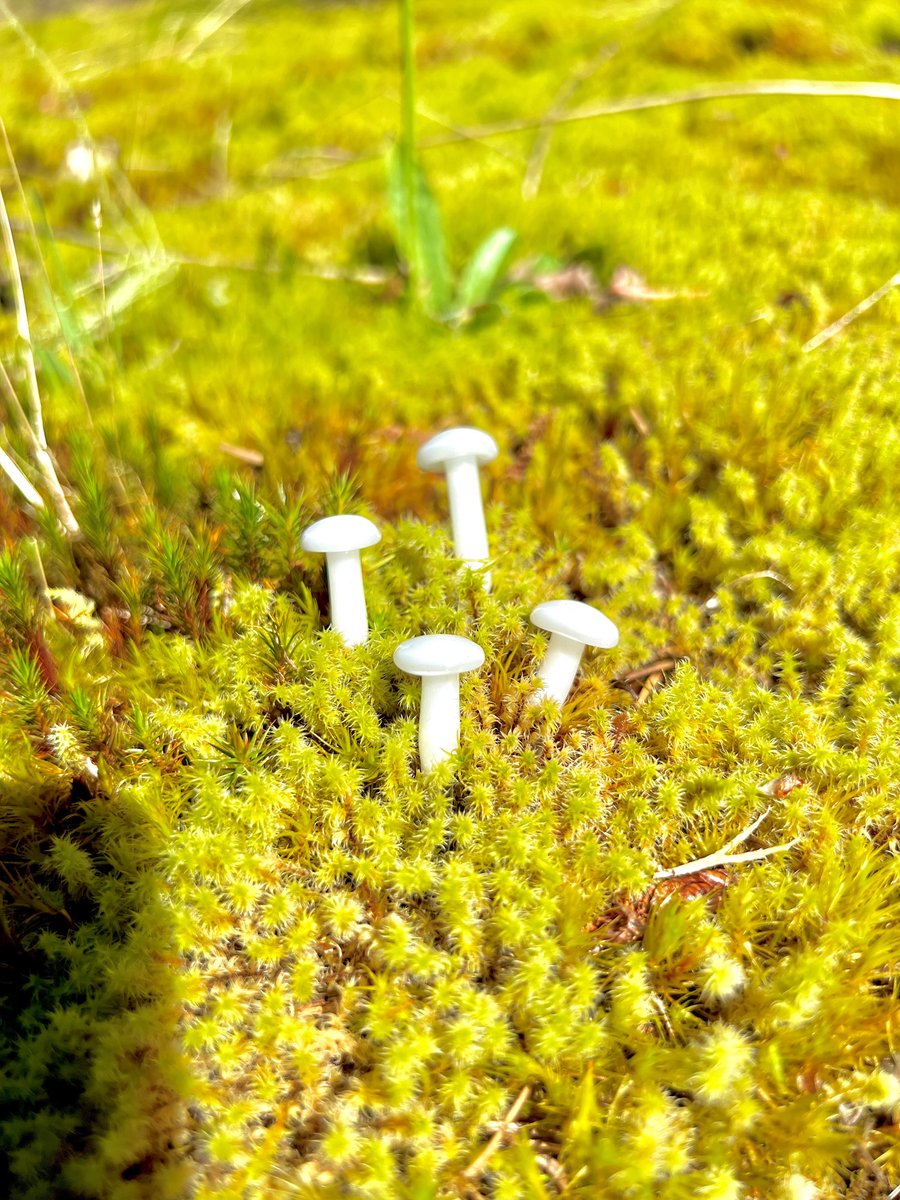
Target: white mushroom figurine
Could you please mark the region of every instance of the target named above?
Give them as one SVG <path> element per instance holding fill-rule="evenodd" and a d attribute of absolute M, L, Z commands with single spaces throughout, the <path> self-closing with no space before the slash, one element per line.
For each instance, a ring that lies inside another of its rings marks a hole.
<path fill-rule="evenodd" d="M 344 514 L 324 518 L 305 528 L 301 538 L 301 548 L 308 552 L 325 553 L 328 582 L 331 624 L 349 647 L 366 642 L 368 634 L 368 622 L 360 559 L 360 550 L 379 543 L 381 536 L 379 530 L 370 520 L 357 515 Z"/>
<path fill-rule="evenodd" d="M 458 746 L 460 723 L 460 673 L 481 667 L 485 659 L 484 651 L 474 642 L 461 636 L 436 634 L 415 637 L 400 644 L 394 653 L 393 660 L 397 667 L 408 673 L 422 678 L 422 694 L 419 727 L 419 747 L 421 768 L 426 773 L 450 756 Z"/>
<path fill-rule="evenodd" d="M 445 473 L 455 554 L 473 569 L 483 568 L 489 553 L 479 474 L 479 468 L 494 459 L 498 452 L 497 444 L 488 433 L 470 427 L 457 427 L 438 433 L 418 449 L 417 462 L 420 469 Z M 485 589 L 490 591 L 491 581 L 489 571 L 482 576 Z"/>
<path fill-rule="evenodd" d="M 541 603 L 530 613 L 530 623 L 552 634 L 546 652 L 537 674 L 542 686 L 533 699 L 551 698 L 561 707 L 564 703 L 572 686 L 585 646 L 611 649 L 618 644 L 618 630 L 614 623 L 598 610 L 585 603 L 572 600 L 558 600 Z"/>

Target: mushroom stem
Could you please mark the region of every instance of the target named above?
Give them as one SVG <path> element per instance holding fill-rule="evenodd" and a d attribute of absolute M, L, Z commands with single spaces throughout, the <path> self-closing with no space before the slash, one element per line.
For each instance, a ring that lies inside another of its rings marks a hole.
<path fill-rule="evenodd" d="M 460 725 L 460 686 L 458 674 L 423 676 L 419 730 L 419 748 L 421 769 L 426 773 L 450 756 L 458 746 Z"/>
<path fill-rule="evenodd" d="M 451 523 L 456 555 L 472 567 L 480 567 L 488 557 L 488 541 L 482 499 L 478 464 L 474 456 L 456 458 L 445 466 Z M 485 573 L 484 580 L 486 589 L 490 589 L 490 577 Z"/>
<path fill-rule="evenodd" d="M 569 694 L 583 654 L 584 644 L 558 633 L 552 633 L 545 656 L 537 673 L 542 685 L 534 699 L 552 698 L 561 708 Z"/>
<path fill-rule="evenodd" d="M 366 642 L 368 631 L 367 611 L 362 576 L 360 554 L 358 550 L 326 552 L 326 564 L 328 579 L 331 625 L 340 634 L 347 645 L 352 646 Z"/>

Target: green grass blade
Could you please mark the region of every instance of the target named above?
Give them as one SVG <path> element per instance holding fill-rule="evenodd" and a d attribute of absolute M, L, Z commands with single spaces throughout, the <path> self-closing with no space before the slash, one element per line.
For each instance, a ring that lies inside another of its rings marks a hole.
<path fill-rule="evenodd" d="M 453 287 L 453 282 L 446 256 L 440 210 L 423 170 L 417 162 L 412 163 L 413 181 L 413 209 L 411 213 L 405 176 L 406 166 L 402 147 L 395 147 L 388 160 L 388 192 L 390 208 L 399 250 L 408 267 L 415 294 L 428 314 L 437 318 L 450 316 Z"/>
<path fill-rule="evenodd" d="M 439 207 L 425 175 L 418 163 L 414 163 L 416 216 L 416 262 L 419 285 L 425 310 L 432 316 L 441 317 L 449 315 L 452 297 L 452 279 L 446 257 L 443 230 Z"/>
<path fill-rule="evenodd" d="M 412 268 L 414 231 L 405 174 L 406 166 L 403 145 L 397 144 L 392 147 L 388 154 L 386 163 L 389 212 L 399 256 L 408 266 Z"/>
<path fill-rule="evenodd" d="M 457 308 L 464 311 L 475 308 L 488 302 L 495 291 L 518 235 L 512 228 L 502 227 L 492 232 L 476 249 L 462 275 L 457 294 Z"/>

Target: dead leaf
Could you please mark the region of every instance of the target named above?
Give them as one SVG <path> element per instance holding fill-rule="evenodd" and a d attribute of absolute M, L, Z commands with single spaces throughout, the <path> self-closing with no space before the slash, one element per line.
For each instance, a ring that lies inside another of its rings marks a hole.
<path fill-rule="evenodd" d="M 235 458 L 244 463 L 255 468 L 261 468 L 264 464 L 264 458 L 263 454 L 255 450 L 249 448 L 237 446 L 223 441 L 219 446 L 220 451 Z"/>
<path fill-rule="evenodd" d="M 663 301 L 684 298 L 701 298 L 709 294 L 705 291 L 676 290 L 652 288 L 641 274 L 632 268 L 623 265 L 616 268 L 611 278 L 609 288 L 610 296 L 617 300 L 631 302 Z"/>
<path fill-rule="evenodd" d="M 604 291 L 590 266 L 585 263 L 571 263 L 551 272 L 544 272 L 533 277 L 530 281 L 533 286 L 555 300 L 565 300 L 586 297 L 597 303 L 605 301 Z"/>
<path fill-rule="evenodd" d="M 689 901 L 705 897 L 712 908 L 718 907 L 722 893 L 730 881 L 729 873 L 720 867 L 658 882 L 636 898 L 623 897 L 587 926 L 584 932 L 597 933 L 600 941 L 616 944 L 627 944 L 640 941 L 652 912 L 667 905 L 674 899 Z"/>
<path fill-rule="evenodd" d="M 805 785 L 805 780 L 798 776 L 791 774 L 786 774 L 760 787 L 759 791 L 774 798 L 783 798 L 796 788 Z"/>

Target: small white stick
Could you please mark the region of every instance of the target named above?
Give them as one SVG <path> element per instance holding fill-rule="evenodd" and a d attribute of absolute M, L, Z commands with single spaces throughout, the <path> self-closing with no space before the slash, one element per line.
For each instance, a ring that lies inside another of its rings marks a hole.
<path fill-rule="evenodd" d="M 723 849 L 700 858 L 673 868 L 657 871 L 653 877 L 654 881 L 676 878 L 725 865 L 733 865 L 760 860 L 792 848 L 802 839 L 800 834 L 788 843 L 734 855 L 728 853 L 733 847 L 742 843 L 756 830 L 771 810 L 767 808 L 757 819 L 728 842 Z"/>
<path fill-rule="evenodd" d="M 37 508 L 44 508 L 44 500 L 9 455 L 0 446 L 0 468 L 23 495 L 30 504 Z"/>
<path fill-rule="evenodd" d="M 725 845 L 722 852 L 727 853 L 748 839 L 762 823 L 771 810 L 768 806 L 757 819 L 753 821 L 750 825 L 740 832 Z"/>

